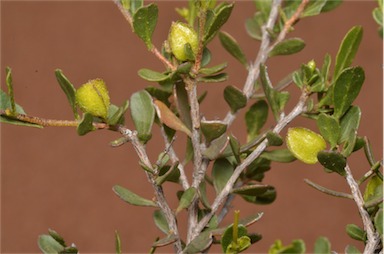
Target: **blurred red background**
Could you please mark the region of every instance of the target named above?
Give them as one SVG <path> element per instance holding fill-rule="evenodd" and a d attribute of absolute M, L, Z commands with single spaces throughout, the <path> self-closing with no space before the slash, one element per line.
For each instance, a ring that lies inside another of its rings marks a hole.
<path fill-rule="evenodd" d="M 47 128 L 43 130 L 1 124 L 1 253 L 27 253 L 38 252 L 37 237 L 51 228 L 62 234 L 68 243 L 75 242 L 82 253 L 110 253 L 114 251 L 114 231 L 120 232 L 124 252 L 148 252 L 151 244 L 162 233 L 153 225 L 151 208 L 133 207 L 121 201 L 111 190 L 113 185 L 119 184 L 149 198 L 153 197 L 153 192 L 137 162 L 136 154 L 129 144 L 119 148 L 110 148 L 108 143 L 118 137 L 117 133 L 100 131 L 79 138 L 74 128 Z M 150 84 L 139 78 L 137 72 L 141 67 L 162 71 L 163 67 L 134 34 L 112 1 L 1 1 L 1 83 L 4 90 L 4 68 L 8 66 L 12 67 L 16 101 L 31 115 L 56 119 L 72 119 L 72 111 L 55 79 L 54 70 L 59 67 L 76 87 L 92 78 L 103 78 L 108 85 L 112 102 L 119 105 L 134 92 Z M 312 252 L 314 240 L 320 236 L 328 236 L 335 251 L 342 252 L 347 244 L 362 245 L 346 236 L 345 225 L 349 223 L 361 224 L 355 204 L 351 201 L 327 196 L 314 190 L 305 184 L 303 179 L 307 178 L 335 190 L 348 192 L 348 186 L 339 175 L 325 173 L 320 165 L 309 166 L 297 161 L 289 165 L 274 163 L 263 182 L 277 187 L 278 199 L 270 206 L 255 206 L 237 198 L 233 205 L 245 216 L 258 212 L 264 212 L 263 218 L 249 229 L 262 234 L 264 239 L 249 249 L 247 253 L 265 253 L 276 238 L 287 244 L 293 239 L 302 238 L 307 244 L 307 252 Z M 377 33 L 377 26 L 370 13 L 377 5 L 376 1 L 347 1 L 334 11 L 301 20 L 289 36 L 303 38 L 308 46 L 298 55 L 271 58 L 267 63 L 273 83 L 313 58 L 321 66 L 325 53 L 330 53 L 333 58 L 344 35 L 353 25 L 363 25 L 364 36 L 354 64 L 362 66 L 366 72 L 366 81 L 356 103 L 362 108 L 360 135 L 368 135 L 378 159 L 382 154 L 382 42 Z M 228 83 L 242 88 L 247 72 L 223 50 L 216 38 L 209 46 L 213 54 L 212 65 L 228 61 L 229 80 L 225 83 L 200 85 L 199 91 L 209 90 L 208 96 L 202 105 L 202 113 L 209 119 L 225 117 L 228 107 L 222 97 L 222 90 Z M 230 19 L 223 29 L 235 37 L 251 61 L 255 57 L 260 44 L 247 36 L 244 26 L 245 19 L 253 15 L 255 9 L 252 1 L 238 1 Z M 179 18 L 174 9 L 186 5 L 181 1 L 159 1 L 159 20 L 154 37 L 155 44 L 159 47 L 166 38 L 171 21 Z M 348 161 L 357 179 L 369 168 L 361 150 Z M 164 146 L 156 128 L 154 136 L 146 147 L 153 162 Z M 229 131 L 245 142 L 243 111 Z M 168 184 L 165 190 L 172 207 L 177 207 L 176 191 L 180 188 L 174 184 Z M 316 125 L 304 118 L 298 118 L 290 126 L 307 126 L 318 132 Z M 286 111 L 294 105 L 298 89 L 292 85 L 288 90 L 294 92 Z M 179 221 L 182 233 L 185 233 L 185 213 Z M 181 137 L 175 144 L 178 149 L 184 150 Z M 158 251 L 171 252 L 173 248 L 167 247 Z M 212 250 L 220 253 L 220 247 Z M 223 222 L 230 223 L 231 217 Z"/>

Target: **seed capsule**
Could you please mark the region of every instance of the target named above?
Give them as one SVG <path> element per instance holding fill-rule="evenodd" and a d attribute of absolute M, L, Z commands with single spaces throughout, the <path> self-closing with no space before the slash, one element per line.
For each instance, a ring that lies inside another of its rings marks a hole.
<path fill-rule="evenodd" d="M 108 111 L 110 103 L 110 100 L 107 88 L 105 82 L 101 79 L 95 79 L 89 81 L 81 86 L 76 92 L 76 101 L 82 111 L 88 113 L 92 114 L 93 116 L 100 117 L 106 119 L 108 115 Z"/>
<path fill-rule="evenodd" d="M 189 43 L 193 52 L 196 56 L 198 49 L 198 36 L 196 32 L 188 25 L 184 23 L 178 22 L 173 22 L 171 26 L 168 39 L 171 50 L 173 54 L 178 60 L 183 61 L 189 60 L 186 52 L 185 51 L 185 44 Z"/>
<path fill-rule="evenodd" d="M 288 148 L 296 158 L 308 164 L 314 164 L 318 161 L 317 156 L 318 153 L 326 148 L 326 143 L 322 136 L 306 128 L 297 127 L 295 128 L 289 128 L 286 139 L 287 146 Z"/>

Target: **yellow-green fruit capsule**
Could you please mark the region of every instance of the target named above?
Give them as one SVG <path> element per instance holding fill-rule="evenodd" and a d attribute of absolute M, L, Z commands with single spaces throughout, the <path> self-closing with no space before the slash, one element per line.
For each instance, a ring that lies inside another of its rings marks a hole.
<path fill-rule="evenodd" d="M 308 129 L 304 128 L 297 127 L 295 128 L 289 128 L 286 139 L 287 146 L 288 148 L 296 158 L 308 164 L 314 164 L 318 161 L 317 156 L 318 153 L 326 148 L 326 143 L 322 136 Z"/>
<path fill-rule="evenodd" d="M 178 22 L 173 22 L 171 26 L 168 39 L 171 50 L 173 54 L 178 60 L 183 61 L 189 60 L 185 51 L 185 44 L 189 43 L 194 54 L 196 55 L 198 50 L 198 36 L 196 32 L 188 25 L 184 23 Z"/>
<path fill-rule="evenodd" d="M 107 88 L 105 82 L 101 79 L 95 79 L 89 81 L 81 86 L 76 92 L 76 101 L 79 106 L 83 112 L 89 113 L 93 115 L 101 118 L 106 119 L 108 115 L 108 111 L 110 104 L 110 100 Z"/>

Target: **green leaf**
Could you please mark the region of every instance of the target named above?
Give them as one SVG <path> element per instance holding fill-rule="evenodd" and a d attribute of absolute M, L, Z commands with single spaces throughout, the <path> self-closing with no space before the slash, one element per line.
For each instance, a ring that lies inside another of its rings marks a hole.
<path fill-rule="evenodd" d="M 224 98 L 230 107 L 233 113 L 237 112 L 240 109 L 246 106 L 247 100 L 246 96 L 245 96 L 241 90 L 234 86 L 227 86 L 224 90 Z"/>
<path fill-rule="evenodd" d="M 122 187 L 118 185 L 116 185 L 113 187 L 113 191 L 124 201 L 132 205 L 139 206 L 144 206 L 157 207 L 157 205 L 154 201 L 146 199 L 134 193 L 129 190 Z"/>
<path fill-rule="evenodd" d="M 124 115 L 128 109 L 129 105 L 129 101 L 127 99 L 123 104 L 123 105 L 119 107 L 115 107 L 118 109 L 113 110 L 113 112 L 109 111 L 108 121 L 107 121 L 109 125 L 115 125 L 124 123 Z M 110 105 L 110 111 L 113 105 Z"/>
<path fill-rule="evenodd" d="M 383 209 L 380 209 L 376 214 L 374 220 L 374 224 L 377 231 L 380 235 L 382 238 L 383 232 Z"/>
<path fill-rule="evenodd" d="M 360 121 L 361 117 L 361 111 L 359 107 L 357 106 L 353 106 L 348 109 L 348 110 L 344 116 L 340 119 L 341 133 L 339 143 L 342 143 L 348 140 L 348 138 L 351 134 L 356 132 L 359 126 Z"/>
<path fill-rule="evenodd" d="M 359 254 L 361 253 L 356 247 L 351 245 L 347 245 L 347 247 L 345 249 L 345 253 L 348 254 Z"/>
<path fill-rule="evenodd" d="M 153 48 L 152 41 L 152 35 L 156 26 L 158 15 L 158 7 L 154 4 L 149 4 L 149 5 L 141 7 L 135 11 L 134 15 L 133 16 L 133 29 L 136 34 L 144 41 L 147 46 L 149 50 Z"/>
<path fill-rule="evenodd" d="M 13 86 L 12 77 L 12 73 L 11 68 L 7 67 L 6 68 L 6 84 L 7 84 L 10 107 L 11 115 L 15 115 L 17 112 L 16 110 L 16 106 L 14 98 Z"/>
<path fill-rule="evenodd" d="M 252 184 L 248 185 L 244 185 L 240 187 L 234 188 L 232 191 L 232 193 L 241 195 L 254 196 L 258 196 L 265 193 L 266 192 L 271 189 L 273 189 L 273 187 L 268 185 L 258 184 Z"/>
<path fill-rule="evenodd" d="M 288 163 L 293 161 L 297 159 L 296 158 L 288 149 L 278 149 L 280 150 L 267 151 L 263 152 L 260 156 L 262 158 L 264 158 L 272 161 L 284 163 Z"/>
<path fill-rule="evenodd" d="M 226 229 L 221 238 L 221 246 L 224 253 L 232 253 L 227 251 L 228 246 L 232 243 L 233 239 L 233 224 L 230 224 Z M 247 229 L 246 227 L 242 225 L 238 225 L 238 238 L 245 236 L 247 236 Z"/>
<path fill-rule="evenodd" d="M 260 76 L 261 84 L 262 86 L 267 99 L 275 118 L 277 121 L 279 120 L 281 111 L 283 110 L 289 98 L 289 93 L 285 92 L 279 92 L 275 90 L 272 86 L 272 85 L 268 76 L 267 69 L 265 65 L 261 65 L 260 68 Z"/>
<path fill-rule="evenodd" d="M 246 30 L 249 36 L 257 40 L 261 40 L 262 38 L 262 27 L 264 24 L 266 19 L 264 14 L 260 12 L 256 12 L 253 17 L 247 19 L 245 24 L 246 28 Z"/>
<path fill-rule="evenodd" d="M 0 121 L 1 123 L 5 123 L 22 126 L 30 127 L 43 128 L 43 126 L 22 121 L 17 119 L 13 116 L 7 116 L 6 114 L 2 114 L 0 117 Z M 10 98 L 9 95 L 2 90 L 0 88 L 0 109 L 6 112 L 11 106 Z M 17 114 L 25 114 L 24 110 L 23 109 L 20 105 L 16 104 L 15 105 Z"/>
<path fill-rule="evenodd" d="M 159 118 L 162 122 L 170 128 L 171 128 L 177 131 L 181 131 L 190 136 L 192 135 L 191 131 L 184 124 L 164 103 L 158 100 L 154 100 L 154 102 L 157 114 Z"/>
<path fill-rule="evenodd" d="M 153 217 L 155 224 L 163 233 L 168 234 L 169 232 L 169 227 L 165 216 L 161 210 L 155 210 L 153 214 Z"/>
<path fill-rule="evenodd" d="M 234 169 L 233 165 L 227 160 L 227 159 L 223 158 L 222 159 L 218 159 L 214 162 L 212 170 L 212 174 L 213 184 L 217 194 L 219 194 L 225 186 L 233 173 Z"/>
<path fill-rule="evenodd" d="M 143 0 L 120 0 L 121 4 L 122 4 L 124 9 L 128 10 L 131 13 L 129 14 L 133 14 L 135 13 L 137 9 L 141 8 L 143 5 Z"/>
<path fill-rule="evenodd" d="M 365 77 L 364 70 L 360 67 L 356 67 L 352 68 L 348 68 L 341 72 L 335 83 L 333 92 L 334 112 L 334 117 L 339 119 L 343 116 L 353 102 L 357 97 L 360 91 L 364 81 Z"/>
<path fill-rule="evenodd" d="M 48 228 L 48 232 L 50 236 L 51 236 L 59 243 L 64 247 L 66 247 L 66 244 L 62 236 L 59 235 L 55 230 L 49 229 Z"/>
<path fill-rule="evenodd" d="M 324 237 L 320 237 L 316 239 L 314 249 L 314 253 L 317 254 L 331 254 L 331 245 L 328 239 L 329 238 Z"/>
<path fill-rule="evenodd" d="M 226 73 L 221 73 L 217 74 L 208 76 L 200 77 L 198 79 L 199 82 L 212 83 L 216 83 L 226 81 L 228 78 L 228 74 Z"/>
<path fill-rule="evenodd" d="M 212 209 L 211 208 L 207 195 L 206 186 L 206 181 L 202 181 L 199 186 L 199 190 L 198 195 L 199 193 L 200 200 L 204 207 L 208 209 Z"/>
<path fill-rule="evenodd" d="M 336 151 L 320 151 L 317 155 L 318 160 L 325 168 L 344 176 L 346 175 L 345 169 L 346 163 L 346 159 L 343 155 Z"/>
<path fill-rule="evenodd" d="M 76 95 L 76 90 L 72 84 L 63 73 L 62 70 L 58 69 L 55 70 L 55 75 L 58 82 L 61 88 L 64 92 L 72 108 L 74 115 L 75 119 L 79 119 L 79 115 L 77 109 L 76 100 L 75 93 Z"/>
<path fill-rule="evenodd" d="M 191 187 L 184 191 L 180 199 L 179 204 L 176 210 L 176 214 L 180 212 L 182 210 L 188 208 L 194 199 L 197 192 L 196 188 L 192 187 Z"/>
<path fill-rule="evenodd" d="M 280 146 L 282 145 L 284 141 L 282 137 L 279 134 L 272 131 L 268 131 L 266 135 L 266 137 L 268 141 L 268 145 L 271 146 Z"/>
<path fill-rule="evenodd" d="M 192 129 L 192 121 L 190 112 L 190 108 L 187 91 L 186 91 L 184 83 L 179 83 L 181 84 L 176 84 L 174 88 L 174 93 L 176 97 L 176 104 L 178 111 L 180 117 L 183 122 L 188 128 L 188 129 Z"/>
<path fill-rule="evenodd" d="M 222 71 L 227 67 L 227 63 L 225 61 L 225 63 L 217 65 L 212 67 L 206 68 L 201 68 L 199 71 L 199 73 L 206 75 L 212 75 L 218 73 Z"/>
<path fill-rule="evenodd" d="M 337 146 L 340 135 L 341 129 L 341 128 L 338 121 L 335 117 L 327 115 L 323 113 L 321 114 L 320 114 L 317 120 L 317 125 L 319 129 L 321 134 L 324 138 L 324 139 L 330 143 L 332 149 L 333 148 Z"/>
<path fill-rule="evenodd" d="M 245 250 L 251 246 L 251 238 L 248 236 L 242 236 L 237 239 L 237 243 L 232 242 L 227 246 L 226 253 L 232 253 L 236 254 L 241 252 Z"/>
<path fill-rule="evenodd" d="M 177 183 L 179 179 L 180 175 L 180 172 L 178 168 L 178 163 L 175 164 L 171 166 L 173 167 L 162 167 L 160 171 L 160 175 L 155 179 L 156 184 L 160 186 L 161 185 L 165 182 L 168 181 Z M 162 172 L 163 170 L 163 168 L 167 171 L 166 172 Z"/>
<path fill-rule="evenodd" d="M 219 34 L 219 38 L 222 45 L 227 51 L 229 53 L 236 59 L 246 67 L 248 66 L 248 63 L 246 57 L 244 53 L 240 47 L 237 42 L 232 36 L 225 32 L 220 32 Z"/>
<path fill-rule="evenodd" d="M 162 87 L 147 86 L 145 89 L 151 96 L 155 98 L 164 102 L 168 101 L 168 99 L 172 94 L 172 92 Z"/>
<path fill-rule="evenodd" d="M 169 75 L 164 75 L 166 74 L 161 73 L 148 69 L 141 69 L 138 71 L 138 75 L 142 78 L 148 81 L 154 82 L 158 82 L 163 81 L 169 78 Z"/>
<path fill-rule="evenodd" d="M 262 127 L 263 127 L 267 120 L 268 116 L 268 105 L 265 100 L 259 100 L 251 106 L 245 115 L 245 119 L 247 131 L 247 141 L 253 140 L 259 134 Z"/>
<path fill-rule="evenodd" d="M 327 12 L 332 10 L 336 8 L 341 4 L 342 4 L 343 1 L 341 0 L 327 0 L 321 11 L 322 12 Z"/>
<path fill-rule="evenodd" d="M 346 231 L 349 236 L 353 239 L 360 241 L 365 241 L 366 237 L 366 235 L 365 231 L 356 225 L 354 224 L 348 224 L 346 227 Z"/>
<path fill-rule="evenodd" d="M 284 247 L 281 241 L 282 240 L 276 240 L 275 242 L 270 248 L 268 253 L 271 254 L 280 254 L 285 253 L 296 254 L 300 254 L 305 253 L 305 249 L 306 249 L 304 241 L 300 239 L 296 240 L 293 240 L 289 245 L 285 246 Z"/>
<path fill-rule="evenodd" d="M 212 141 L 209 147 L 202 152 L 203 155 L 207 158 L 211 160 L 214 160 L 221 156 L 224 152 L 228 145 L 228 138 L 226 135 L 222 135 L 222 136 Z"/>
<path fill-rule="evenodd" d="M 370 201 L 383 196 L 383 182 L 379 177 L 375 175 L 369 180 L 365 188 L 364 195 L 364 199 L 365 203 L 369 202 Z"/>
<path fill-rule="evenodd" d="M 256 196 L 242 195 L 242 198 L 246 201 L 255 204 L 259 204 L 263 205 L 270 204 L 276 199 L 276 191 L 274 187 L 272 185 L 267 191 L 262 194 Z"/>
<path fill-rule="evenodd" d="M 145 143 L 152 137 L 151 131 L 154 120 L 155 115 L 155 111 L 150 94 L 146 90 L 142 90 L 131 95 L 130 102 L 130 110 L 131 116 L 138 134 L 139 139 Z"/>
<path fill-rule="evenodd" d="M 287 55 L 294 54 L 301 51 L 305 46 L 305 42 L 302 39 L 298 38 L 290 38 L 282 41 L 275 45 L 273 49 L 268 53 L 269 57 L 271 57 L 281 55 Z"/>
<path fill-rule="evenodd" d="M 79 136 L 82 136 L 92 131 L 96 130 L 96 129 L 93 125 L 93 120 L 94 118 L 92 114 L 90 113 L 85 113 L 83 116 L 83 118 L 79 124 L 78 124 L 77 128 L 77 132 Z"/>
<path fill-rule="evenodd" d="M 327 1 L 328 0 L 319 0 L 315 1 L 310 1 L 308 5 L 306 6 L 304 10 L 301 14 L 301 17 L 306 17 L 313 16 L 317 15 L 321 13 L 323 8 Z"/>
<path fill-rule="evenodd" d="M 323 80 L 328 80 L 329 72 L 331 64 L 331 56 L 328 54 L 326 54 L 324 58 L 324 60 L 321 70 L 321 76 L 325 79 Z"/>
<path fill-rule="evenodd" d="M 230 146 L 232 150 L 233 154 L 235 157 L 238 166 L 241 162 L 240 153 L 240 144 L 238 140 L 235 136 L 231 135 L 229 136 Z"/>
<path fill-rule="evenodd" d="M 161 247 L 169 245 L 173 243 L 177 240 L 177 238 L 175 234 L 170 234 L 168 235 L 164 238 L 158 240 L 151 245 L 156 248 L 157 247 Z"/>
<path fill-rule="evenodd" d="M 189 254 L 193 254 L 202 252 L 208 248 L 212 243 L 212 233 L 208 230 L 209 231 L 204 231 L 201 233 L 193 240 L 186 246 L 182 252 L 183 253 Z"/>
<path fill-rule="evenodd" d="M 121 242 L 119 234 L 117 230 L 115 232 L 115 250 L 116 254 L 121 254 L 122 252 L 121 246 Z"/>
<path fill-rule="evenodd" d="M 38 241 L 38 245 L 41 251 L 46 254 L 52 254 L 56 253 L 58 254 L 64 251 L 65 247 L 63 246 L 58 242 L 50 235 L 40 235 Z"/>
<path fill-rule="evenodd" d="M 337 79 L 340 73 L 346 68 L 350 66 L 355 56 L 360 44 L 362 38 L 363 32 L 363 28 L 360 26 L 356 26 L 351 29 L 348 32 L 345 36 L 339 48 L 336 58 L 336 60 L 334 72 L 334 79 Z"/>
<path fill-rule="evenodd" d="M 215 9 L 212 16 L 208 18 L 207 19 L 205 27 L 205 32 L 203 40 L 205 45 L 214 38 L 214 37 L 219 30 L 227 21 L 231 14 L 234 4 L 223 3 L 218 6 Z"/>
<path fill-rule="evenodd" d="M 221 121 L 210 121 L 202 120 L 200 124 L 201 130 L 208 144 L 213 140 L 219 137 L 225 133 L 227 129 L 227 125 L 222 123 Z"/>

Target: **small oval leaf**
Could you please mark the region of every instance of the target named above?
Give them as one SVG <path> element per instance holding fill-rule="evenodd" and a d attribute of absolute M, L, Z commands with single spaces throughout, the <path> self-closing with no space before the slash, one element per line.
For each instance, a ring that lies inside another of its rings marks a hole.
<path fill-rule="evenodd" d="M 268 53 L 269 57 L 281 55 L 288 55 L 293 54 L 299 52 L 305 47 L 305 43 L 302 39 L 298 38 L 289 38 L 275 45 L 275 47 Z"/>
<path fill-rule="evenodd" d="M 247 130 L 247 141 L 253 140 L 259 134 L 261 129 L 265 124 L 267 120 L 268 116 L 268 105 L 265 100 L 259 100 L 251 106 L 245 115 L 245 119 Z"/>
<path fill-rule="evenodd" d="M 139 206 L 144 206 L 157 207 L 157 204 L 153 201 L 146 199 L 134 193 L 129 190 L 122 187 L 118 185 L 116 185 L 113 187 L 113 191 L 124 201 L 132 205 Z"/>
<path fill-rule="evenodd" d="M 210 121 L 202 120 L 200 124 L 201 130 L 208 144 L 213 140 L 219 137 L 226 132 L 227 128 L 227 125 L 222 123 L 221 121 Z"/>
<path fill-rule="evenodd" d="M 327 169 L 337 173 L 343 176 L 345 176 L 346 172 L 345 171 L 346 162 L 346 158 L 341 154 L 335 151 L 320 151 L 317 155 L 318 161 Z"/>
<path fill-rule="evenodd" d="M 179 204 L 176 210 L 176 214 L 180 212 L 182 210 L 188 208 L 194 199 L 195 196 L 197 191 L 194 187 L 191 187 L 184 191 L 180 199 Z"/>
<path fill-rule="evenodd" d="M 357 97 L 359 93 L 364 82 L 365 78 L 364 70 L 360 67 L 356 67 L 352 68 L 348 68 L 341 72 L 335 83 L 333 92 L 334 112 L 334 118 L 341 118 L 348 109 L 353 102 Z"/>
<path fill-rule="evenodd" d="M 217 194 L 219 194 L 225 186 L 226 185 L 234 170 L 234 168 L 232 164 L 226 159 L 225 158 L 221 158 L 216 160 L 213 165 L 212 172 L 212 176 L 213 184 Z"/>
<path fill-rule="evenodd" d="M 219 38 L 222 45 L 227 51 L 229 53 L 236 59 L 246 67 L 248 66 L 247 60 L 245 55 L 241 48 L 240 47 L 237 42 L 232 36 L 225 32 L 220 32 L 219 34 Z"/>
<path fill-rule="evenodd" d="M 148 49 L 151 49 L 153 47 L 152 42 L 152 35 L 156 26 L 157 22 L 158 14 L 158 7 L 154 4 L 150 4 L 146 6 L 144 6 L 136 10 L 133 16 L 133 29 L 136 34 L 144 41 L 147 46 Z"/>
<path fill-rule="evenodd" d="M 337 119 L 332 116 L 327 115 L 323 113 L 321 114 L 320 114 L 317 120 L 317 125 L 319 129 L 321 134 L 330 144 L 332 148 L 336 146 L 340 136 L 341 128 Z"/>
<path fill-rule="evenodd" d="M 360 241 L 365 241 L 366 237 L 366 235 L 365 231 L 356 225 L 354 224 L 348 224 L 346 227 L 346 231 L 349 236 L 353 239 Z"/>
<path fill-rule="evenodd" d="M 234 86 L 227 86 L 224 90 L 224 98 L 230 107 L 232 111 L 232 112 L 236 112 L 240 109 L 246 106 L 247 100 L 247 98 L 241 90 Z"/>
<path fill-rule="evenodd" d="M 355 56 L 360 44 L 362 38 L 363 32 L 363 30 L 361 26 L 355 26 L 349 30 L 343 39 L 339 48 L 336 58 L 336 60 L 334 72 L 334 79 L 338 78 L 339 74 L 346 68 L 350 66 Z"/>
<path fill-rule="evenodd" d="M 150 94 L 147 91 L 143 90 L 132 94 L 130 101 L 130 110 L 131 116 L 138 134 L 139 139 L 144 142 L 147 142 L 151 137 L 151 131 L 154 120 L 155 115 L 155 111 Z"/>
<path fill-rule="evenodd" d="M 163 81 L 169 78 L 169 75 L 164 75 L 166 74 L 161 73 L 148 69 L 141 69 L 138 71 L 138 75 L 142 78 L 148 81 L 158 82 Z"/>

